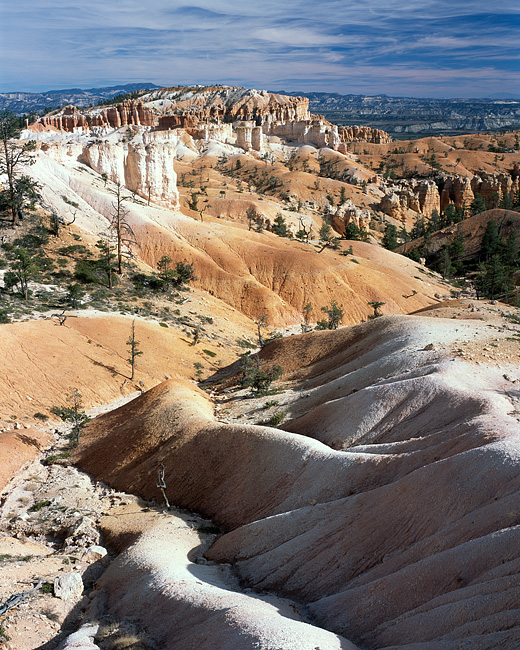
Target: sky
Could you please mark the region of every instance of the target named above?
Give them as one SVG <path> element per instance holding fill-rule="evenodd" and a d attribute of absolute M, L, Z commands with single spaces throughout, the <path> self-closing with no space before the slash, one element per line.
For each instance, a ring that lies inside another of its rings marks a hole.
<path fill-rule="evenodd" d="M 173 0 L 18 0 L 14 2 L 2 1 L 0 8 L 0 92 L 17 91 L 40 92 L 53 89 L 101 87 L 136 82 L 151 82 L 162 86 L 217 83 L 269 90 L 312 91 L 418 97 L 485 97 L 496 94 L 520 94 L 520 3 L 516 0 L 487 1 L 477 0 L 274 0 L 199 0 L 191 3 Z"/>

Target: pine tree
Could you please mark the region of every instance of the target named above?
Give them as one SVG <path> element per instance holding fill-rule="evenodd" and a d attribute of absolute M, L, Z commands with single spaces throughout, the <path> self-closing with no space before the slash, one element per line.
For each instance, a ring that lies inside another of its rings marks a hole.
<path fill-rule="evenodd" d="M 282 214 L 278 213 L 275 218 L 273 223 L 272 229 L 274 233 L 281 237 L 288 237 L 289 233 L 287 227 L 286 222 Z"/>
<path fill-rule="evenodd" d="M 486 230 L 483 236 L 481 244 L 480 255 L 484 260 L 488 260 L 497 253 L 500 243 L 500 237 L 497 223 L 492 218 L 486 226 Z"/>
<path fill-rule="evenodd" d="M 128 361 L 131 366 L 131 375 L 130 379 L 133 380 L 135 373 L 135 362 L 137 357 L 144 353 L 139 349 L 139 342 L 135 338 L 135 318 L 132 322 L 131 336 L 129 338 L 126 343 L 129 349 L 129 356 Z"/>
<path fill-rule="evenodd" d="M 398 244 L 397 237 L 397 228 L 394 224 L 387 223 L 382 241 L 382 245 L 387 249 L 393 251 L 397 248 Z"/>
<path fill-rule="evenodd" d="M 470 212 L 471 216 L 482 213 L 488 209 L 484 198 L 481 194 L 477 193 L 474 198 L 470 205 Z"/>
<path fill-rule="evenodd" d="M 325 306 L 321 307 L 321 311 L 325 312 L 328 316 L 328 319 L 325 321 L 318 321 L 316 329 L 337 329 L 343 319 L 344 315 L 343 305 L 338 304 L 336 300 L 332 300 L 330 304 Z"/>
<path fill-rule="evenodd" d="M 35 162 L 29 153 L 35 150 L 35 141 L 30 141 L 23 144 L 16 141 L 20 135 L 19 120 L 13 113 L 4 109 L 0 114 L 0 175 L 6 174 L 7 180 L 7 188 L 0 192 L 0 210 L 10 213 L 12 224 L 16 226 L 23 217 L 24 205 L 28 202 L 33 204 L 37 197 L 36 190 L 38 185 L 27 176 L 18 176 L 20 167 Z"/>

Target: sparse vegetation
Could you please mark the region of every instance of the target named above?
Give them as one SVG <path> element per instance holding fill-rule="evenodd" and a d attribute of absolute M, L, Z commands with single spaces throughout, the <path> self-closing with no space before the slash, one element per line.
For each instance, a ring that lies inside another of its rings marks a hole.
<path fill-rule="evenodd" d="M 64 421 L 72 424 L 72 430 L 71 439 L 73 445 L 78 445 L 81 429 L 89 419 L 83 408 L 82 397 L 79 391 L 75 388 L 72 388 L 67 397 L 68 406 L 55 406 L 50 409 L 53 414 L 58 416 Z"/>
<path fill-rule="evenodd" d="M 328 320 L 321 320 L 317 322 L 316 327 L 317 330 L 333 329 L 337 329 L 343 320 L 344 314 L 343 305 L 338 304 L 336 300 L 332 300 L 330 304 L 325 306 L 321 307 L 321 311 L 325 312 L 328 316 Z"/>
<path fill-rule="evenodd" d="M 267 424 L 270 426 L 275 427 L 282 423 L 287 415 L 283 411 L 279 411 L 275 413 L 268 419 Z"/>

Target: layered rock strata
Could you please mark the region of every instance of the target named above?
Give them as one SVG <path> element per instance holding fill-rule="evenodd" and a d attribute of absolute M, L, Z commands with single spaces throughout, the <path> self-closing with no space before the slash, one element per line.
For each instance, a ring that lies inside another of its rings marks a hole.
<path fill-rule="evenodd" d="M 145 136 L 142 142 L 125 145 L 119 143 L 115 144 L 107 142 L 93 143 L 84 148 L 81 159 L 99 174 L 106 174 L 109 180 L 121 184 L 142 197 L 153 202 L 171 209 L 176 209 L 179 204 L 179 196 L 176 183 L 177 179 L 173 164 L 176 157 L 176 148 L 175 143 L 168 141 L 159 141 L 155 138 L 149 138 Z"/>
<path fill-rule="evenodd" d="M 36 123 L 60 131 L 72 132 L 80 128 L 85 131 L 89 131 L 94 128 L 109 129 L 119 128 L 123 126 L 132 125 L 154 127 L 156 122 L 152 111 L 140 101 L 128 100 L 114 106 L 81 113 L 75 106 L 67 106 L 61 114 L 41 117 Z"/>

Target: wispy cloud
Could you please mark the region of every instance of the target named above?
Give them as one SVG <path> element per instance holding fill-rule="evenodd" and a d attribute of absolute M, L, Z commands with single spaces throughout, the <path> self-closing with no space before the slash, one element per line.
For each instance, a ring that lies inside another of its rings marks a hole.
<path fill-rule="evenodd" d="M 20 0 L 0 8 L 0 56 L 2 60 L 0 90 L 34 90 L 143 81 L 165 84 L 218 82 L 276 89 L 319 90 L 347 92 L 442 96 L 449 94 L 480 95 L 520 88 L 518 35 L 520 20 L 520 8 L 516 0 L 505 0 L 491 10 L 489 1 L 433 0 L 427 5 L 421 0 L 356 0 L 294 0 L 247 3 L 236 0 L 198 0 L 190 4 L 172 0 L 122 0 L 117 4 L 99 0 Z"/>

